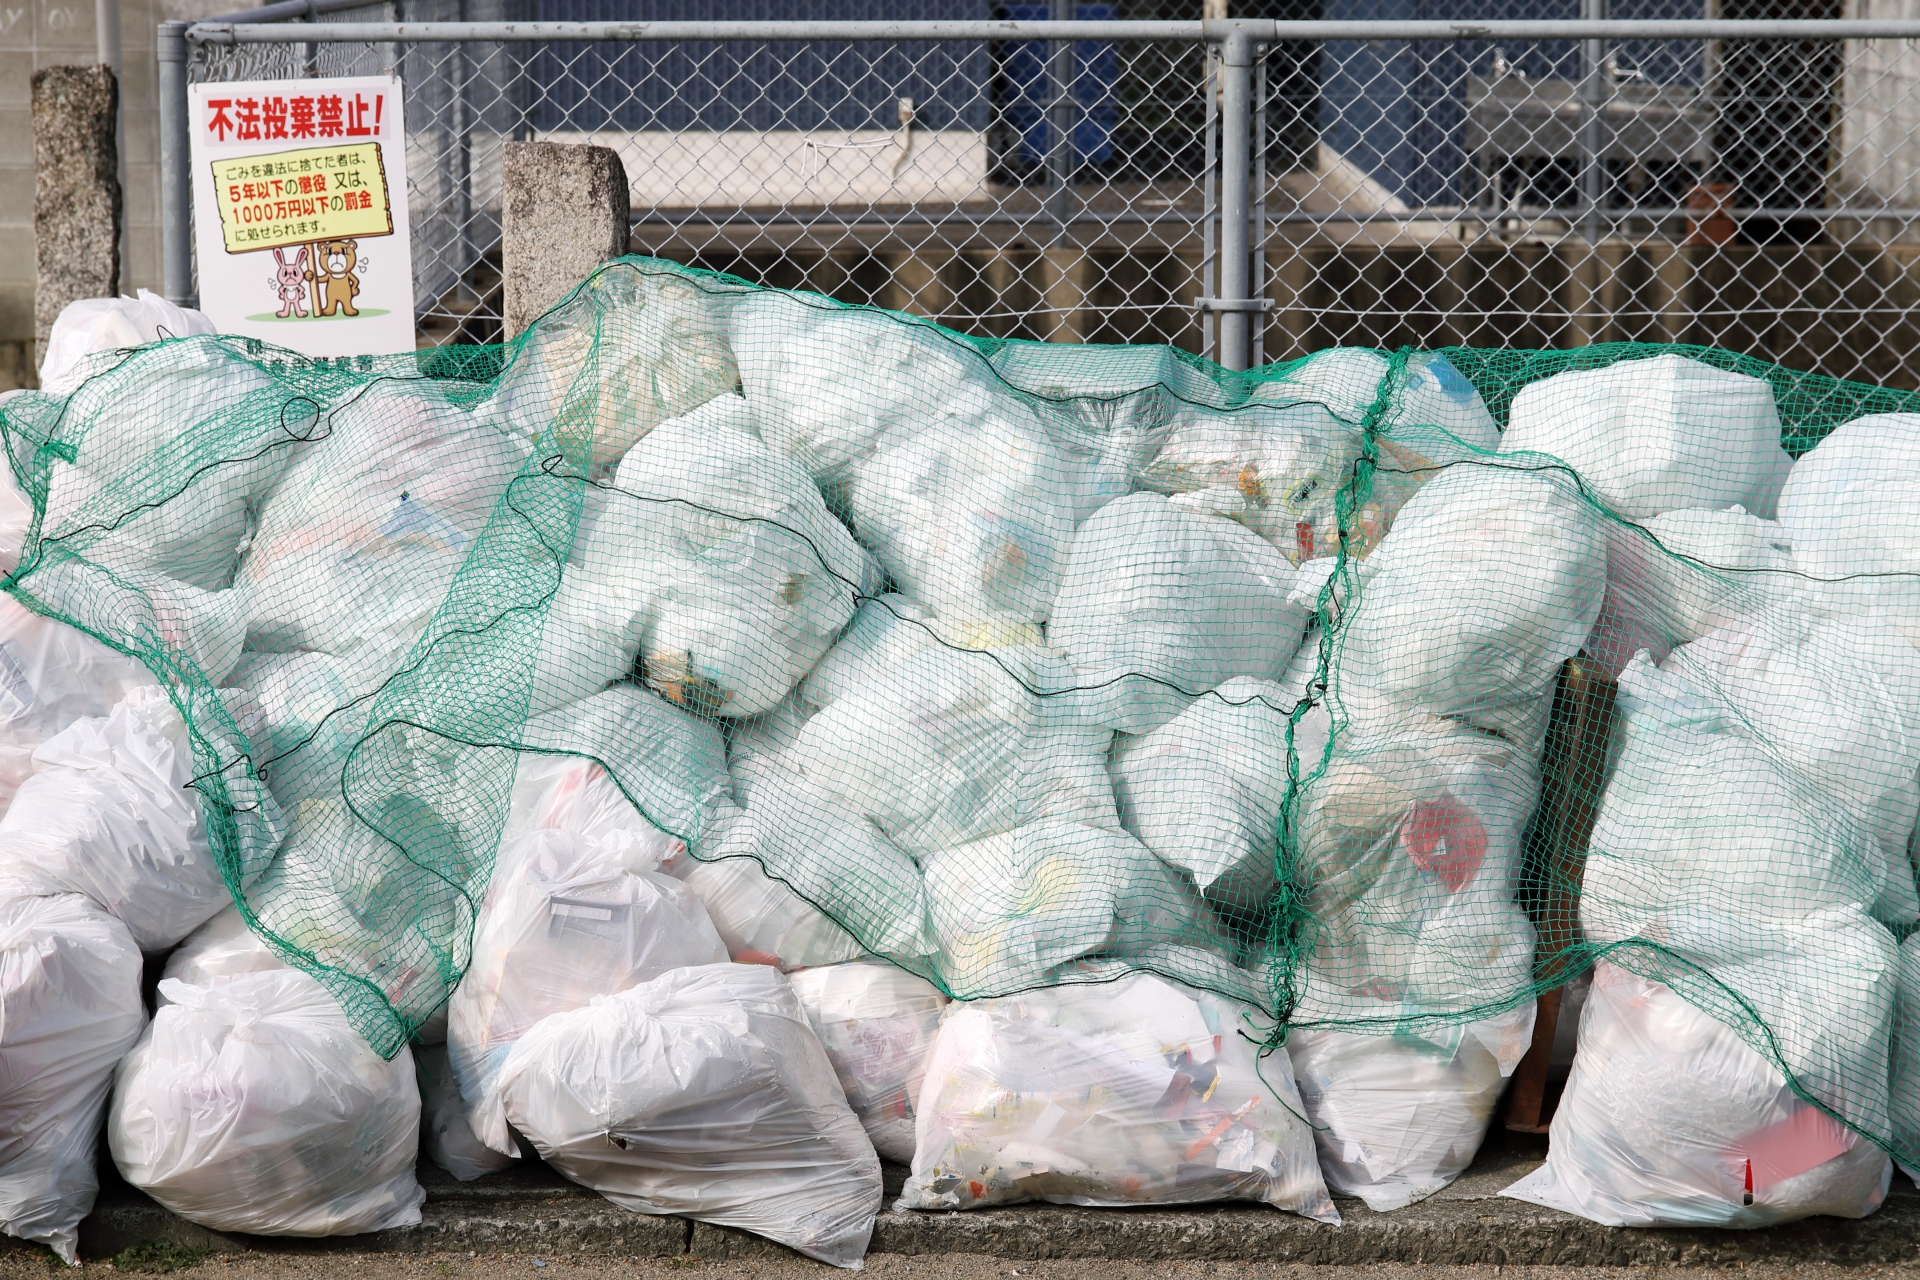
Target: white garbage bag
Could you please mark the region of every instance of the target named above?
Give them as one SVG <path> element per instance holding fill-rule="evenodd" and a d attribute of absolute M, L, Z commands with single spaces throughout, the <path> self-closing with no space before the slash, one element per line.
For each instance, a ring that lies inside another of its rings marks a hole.
<path fill-rule="evenodd" d="M 561 831 L 584 836 L 634 870 L 675 872 L 688 857 L 684 840 L 667 833 L 644 817 L 597 760 L 580 756 L 523 752 L 518 760 L 509 809 L 499 842 L 501 848 L 511 847 L 523 836 L 539 831 Z"/>
<path fill-rule="evenodd" d="M 879 1163 L 785 977 L 768 966 L 721 964 L 677 969 L 582 1008 L 545 1018 L 517 1043 L 500 1072 L 508 1117 L 548 1164 L 627 1209 L 650 1214 L 674 1214 L 754 1232 L 835 1266 L 857 1267 L 863 1257 L 883 1194 Z"/>
<path fill-rule="evenodd" d="M 106 717 L 81 719 L 34 750 L 35 774 L 24 783 L 0 823 L 0 880 L 37 886 L 41 892 L 82 892 L 125 923 L 144 952 L 170 949 L 232 901 L 232 892 L 209 846 L 198 792 L 189 785 L 196 771 L 186 724 L 160 686 L 148 685 L 131 691 Z M 270 833 L 250 846 L 254 861 L 238 870 L 243 888 L 265 869 L 283 826 L 272 797 L 258 787 L 252 821 Z"/>
<path fill-rule="evenodd" d="M 1897 413 L 1866 416 L 1840 425 L 1794 464 L 1779 501 L 1780 520 L 1798 569 L 1820 580 L 1854 579 L 1831 587 L 1846 602 L 1873 601 L 1890 612 L 1908 636 L 1920 644 L 1920 478 L 1920 414 Z"/>
<path fill-rule="evenodd" d="M 854 467 L 845 493 L 854 533 L 875 553 L 898 589 L 953 625 L 1044 624 L 1059 586 L 1074 532 L 1075 494 L 1066 463 L 1039 424 L 1021 404 L 1019 413 L 998 413 L 979 419 L 937 419 L 905 438 L 887 438 L 872 456 Z"/>
<path fill-rule="evenodd" d="M 98 1185 L 94 1161 L 115 1063 L 133 1046 L 147 1020 L 140 994 L 142 959 L 125 926 L 81 895 L 10 895 L 0 900 L 0 1081 L 0 1231 L 46 1244 L 68 1264 L 77 1263 L 77 1228 L 93 1207 Z"/>
<path fill-rule="evenodd" d="M 32 750 L 82 717 L 104 716 L 133 689 L 153 684 L 153 676 L 141 662 L 123 655 L 69 624 L 34 613 L 11 597 L 0 598 L 0 814 L 32 771 Z"/>
<path fill-rule="evenodd" d="M 791 986 L 822 1044 L 846 1094 L 848 1104 L 859 1117 L 880 1156 L 903 1165 L 912 1163 L 915 1143 L 915 1104 L 948 998 L 927 980 L 886 963 L 854 962 L 807 969 L 790 975 Z"/>
<path fill-rule="evenodd" d="M 1322 1171 L 1332 1192 L 1361 1197 L 1374 1212 L 1388 1212 L 1426 1198 L 1451 1183 L 1469 1167 L 1485 1136 L 1507 1080 L 1531 1044 L 1535 1010 L 1532 1001 L 1495 1018 L 1381 1034 L 1298 1027 L 1288 1030 L 1287 1049 L 1319 1150 Z"/>
<path fill-rule="evenodd" d="M 455 574 L 528 454 L 528 445 L 420 382 L 377 382 L 354 399 L 322 415 L 313 430 L 319 437 L 287 472 L 260 512 L 259 525 L 234 580 L 251 605 L 248 647 L 258 652 L 321 651 L 341 661 L 350 685 L 371 687 L 390 672 L 441 603 Z"/>
<path fill-rule="evenodd" d="M 0 574 L 11 574 L 18 568 L 26 549 L 25 543 L 34 515 L 32 500 L 19 484 L 10 455 L 0 458 Z"/>
<path fill-rule="evenodd" d="M 422 1149 L 429 1159 L 460 1181 L 471 1181 L 513 1165 L 513 1157 L 494 1151 L 479 1140 L 469 1123 L 469 1110 L 462 1097 L 444 1045 L 412 1048 L 422 1101 Z"/>
<path fill-rule="evenodd" d="M 1581 902 L 1582 922 L 1592 939 L 1604 943 L 1636 938 L 1664 942 L 1700 908 L 1765 919 L 1798 917 L 1824 907 L 1871 907 L 1890 887 L 1884 850 L 1822 790 L 1807 784 L 1791 751 L 1810 743 L 1824 725 L 1847 728 L 1848 707 L 1824 704 L 1817 724 L 1795 727 L 1777 718 L 1785 709 L 1762 707 L 1757 697 L 1737 713 L 1716 685 L 1678 669 L 1660 671 L 1642 654 L 1621 674 L 1617 704 L 1621 744 L 1590 837 Z M 1746 728 L 1748 714 L 1761 715 L 1785 737 L 1779 744 Z M 1690 958 L 1709 965 L 1725 958 L 1710 947 Z M 1789 699 L 1799 696 L 1784 681 L 1776 691 Z"/>
<path fill-rule="evenodd" d="M 99 369 L 98 363 L 85 359 L 92 354 L 138 347 L 164 339 L 216 333 L 216 325 L 202 312 L 177 306 L 163 297 L 141 287 L 135 297 L 81 299 L 66 305 L 54 321 L 39 372 L 40 389 L 54 395 L 68 395 L 88 373 Z"/>
<path fill-rule="evenodd" d="M 403 1047 L 390 1062 L 381 1060 L 349 1024 L 334 999 L 315 979 L 296 970 L 235 975 L 210 988 L 165 982 L 166 1003 L 117 1072 L 107 1132 L 114 1159 L 126 1180 L 187 1220 L 216 1231 L 295 1236 L 347 1235 L 418 1223 L 424 1193 L 415 1180 L 421 1104 L 410 1053 Z"/>
<path fill-rule="evenodd" d="M 1056 651 L 1029 646 L 973 651 L 940 646 L 921 649 L 895 665 L 861 664 L 862 687 L 847 692 L 808 720 L 782 761 L 817 786 L 846 798 L 899 847 L 918 859 L 1049 816 L 1119 829 L 1106 762 L 1112 735 L 1098 692 L 1082 698 L 1067 660 Z"/>
<path fill-rule="evenodd" d="M 962 338 L 891 315 L 846 307 L 823 298 L 767 290 L 742 297 L 732 305 L 730 337 L 739 364 L 740 381 L 767 444 L 829 488 L 839 488 L 884 440 L 900 443 L 931 424 L 952 423 L 968 427 L 1004 415 L 1025 413 L 1025 403 L 994 375 L 985 359 Z"/>
<path fill-rule="evenodd" d="M 849 802 L 780 767 L 757 771 L 745 804 L 701 851 L 702 860 L 676 872 L 705 903 L 733 959 L 793 969 L 851 959 L 864 949 L 906 961 L 935 952 L 919 866 Z"/>
<path fill-rule="evenodd" d="M 1122 825 L 1165 862 L 1192 875 L 1195 885 L 1212 901 L 1248 912 L 1263 911 L 1276 884 L 1275 861 L 1281 811 L 1288 792 L 1288 724 L 1295 702 L 1274 682 L 1236 677 L 1195 702 L 1177 718 L 1114 752 L 1112 771 Z M 1303 774 L 1316 762 L 1302 761 Z"/>
<path fill-rule="evenodd" d="M 1547 1163 L 1501 1194 L 1617 1226 L 1762 1227 L 1816 1215 L 1861 1218 L 1879 1208 L 1889 1188 L 1892 1166 L 1881 1148 L 1795 1095 L 1781 1072 L 1727 1027 L 1665 986 L 1604 961 L 1596 965 L 1570 1077 L 1551 1122 Z"/>
<path fill-rule="evenodd" d="M 600 594 L 605 612 L 593 631 L 637 635 L 647 683 L 678 704 L 708 714 L 747 717 L 772 709 L 807 673 L 853 616 L 856 599 L 879 590 L 880 569 L 829 510 L 806 472 L 753 435 L 744 399 L 728 394 L 654 429 L 623 458 L 597 514 L 583 531 L 569 572 L 577 592 Z M 626 672 L 568 659 L 568 664 L 610 678 Z M 624 641 L 608 662 L 632 665 L 633 654 Z M 566 675 L 558 659 L 542 664 Z"/>
<path fill-rule="evenodd" d="M 1671 649 L 1725 625 L 1782 608 L 1804 608 L 1794 597 L 1807 586 L 1794 572 L 1792 554 L 1784 526 L 1753 516 L 1737 506 L 1722 510 L 1676 509 L 1636 524 L 1607 524 L 1607 598 L 1587 644 L 1588 654 L 1616 677 L 1639 649 L 1648 649 L 1656 661 L 1664 661 Z"/>
<path fill-rule="evenodd" d="M 489 397 L 475 406 L 475 414 L 534 441 L 542 440 L 560 419 L 569 433 L 592 430 L 589 466 L 595 480 L 614 467 L 634 444 L 660 423 L 685 414 L 738 384 L 739 374 L 727 336 L 730 293 L 665 272 L 614 265 L 599 270 L 573 297 L 548 313 L 506 352 L 508 358 Z"/>
<path fill-rule="evenodd" d="M 531 833 L 500 853 L 475 929 L 471 962 L 449 1005 L 447 1034 L 450 1058 L 476 1134 L 490 1148 L 510 1156 L 518 1153 L 508 1133 L 499 1090 L 500 1070 L 515 1042 L 547 1015 L 565 1012 L 678 967 L 725 961 L 727 953 L 699 901 L 680 883 L 651 871 L 632 869 L 616 852 L 574 833 L 546 830 Z"/>
<path fill-rule="evenodd" d="M 1378 728 L 1356 723 L 1329 746 L 1327 707 L 1320 703 L 1301 718 L 1294 733 L 1302 789 L 1296 807 L 1293 877 L 1311 921 L 1304 971 L 1289 975 L 1297 993 L 1296 1022 L 1331 1025 L 1380 1019 L 1382 992 L 1402 1004 L 1407 1019 L 1455 1016 L 1519 1001 L 1533 982 L 1534 931 L 1513 895 L 1523 856 L 1523 834 L 1540 796 L 1537 757 L 1522 747 L 1443 716 L 1409 717 Z"/>
<path fill-rule="evenodd" d="M 210 918 L 185 939 L 168 957 L 162 972 L 162 979 L 175 979 L 197 987 L 214 986 L 226 978 L 241 974 L 291 969 L 248 924 L 237 907 L 229 905 Z"/>
<path fill-rule="evenodd" d="M 940 975 L 955 997 L 970 998 L 1020 990 L 1057 978 L 1060 967 L 1091 953 L 1130 956 L 1158 943 L 1226 949 L 1219 923 L 1189 881 L 1124 832 L 1050 818 L 936 854 L 925 862 L 926 891 L 934 929 L 940 944 Z"/>
<path fill-rule="evenodd" d="M 1256 1200 L 1330 1224 L 1340 1221 L 1327 1193 L 1286 1052 L 1266 1054 L 1241 1033 L 1258 1034 L 1251 1007 L 1138 972 L 1108 983 L 1057 986 L 948 1008 L 919 1096 L 916 1158 L 899 1207 L 949 1211 L 1033 1200 L 1099 1206 L 1188 1203 L 1232 1199 Z"/>
<path fill-rule="evenodd" d="M 1641 359 L 1623 360 L 1600 369 L 1570 370 L 1528 385 L 1515 394 L 1500 447 L 1502 453 L 1532 452 L 1549 455 L 1571 466 L 1599 500 L 1625 519 L 1642 520 L 1676 509 L 1740 506 L 1762 518 L 1773 518 L 1792 461 L 1780 444 L 1782 430 L 1771 387 L 1762 379 L 1720 370 L 1695 359 L 1670 353 Z"/>
<path fill-rule="evenodd" d="M 1227 518 L 1181 509 L 1160 494 L 1138 493 L 1114 500 L 1077 531 L 1048 630 L 1048 643 L 1067 652 L 1080 684 L 1110 690 L 1122 703 L 1114 727 L 1129 734 L 1146 734 L 1180 714 L 1193 699 L 1234 677 L 1277 680 L 1293 656 L 1306 624 L 1308 609 L 1290 595 L 1297 573 L 1272 545 Z"/>
<path fill-rule="evenodd" d="M 1605 586 L 1605 545 L 1598 515 L 1567 478 L 1556 473 L 1474 464 L 1454 466 L 1424 485 L 1401 509 L 1390 533 L 1358 569 L 1359 597 L 1343 621 L 1334 694 L 1351 717 L 1425 711 L 1502 733 L 1536 754 L 1544 737 L 1551 693 L 1560 665 L 1583 646 L 1601 607 Z"/>
<path fill-rule="evenodd" d="M 805 715 L 810 716 L 842 698 L 861 692 L 874 673 L 893 667 L 925 649 L 940 646 L 942 631 L 936 620 L 924 608 L 902 595 L 891 593 L 861 602 L 852 622 L 808 674 L 799 691 Z"/>

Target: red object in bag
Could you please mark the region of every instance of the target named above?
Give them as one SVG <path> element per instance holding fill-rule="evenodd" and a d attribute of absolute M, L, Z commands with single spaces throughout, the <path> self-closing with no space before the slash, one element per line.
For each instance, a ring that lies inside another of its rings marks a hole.
<path fill-rule="evenodd" d="M 1417 802 L 1407 817 L 1402 836 L 1411 857 L 1421 871 L 1437 876 L 1450 893 L 1456 892 L 1472 879 L 1485 857 L 1488 841 L 1484 826 L 1473 811 L 1449 795 L 1438 800 Z"/>

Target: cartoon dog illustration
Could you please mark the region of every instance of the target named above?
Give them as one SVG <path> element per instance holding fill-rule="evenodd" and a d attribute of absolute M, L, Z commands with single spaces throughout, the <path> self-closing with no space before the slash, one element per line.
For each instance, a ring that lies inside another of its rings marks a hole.
<path fill-rule="evenodd" d="M 277 264 L 275 286 L 281 304 L 278 313 L 279 318 L 306 318 L 307 281 L 310 277 L 306 271 L 307 247 L 301 246 L 293 259 L 287 259 L 279 248 L 273 250 Z"/>
<path fill-rule="evenodd" d="M 354 273 L 357 262 L 357 242 L 351 238 L 318 243 L 312 268 L 304 272 L 304 280 L 319 283 L 319 300 L 313 313 L 318 317 L 342 314 L 351 317 L 359 314 L 352 301 L 360 291 L 359 281 Z"/>

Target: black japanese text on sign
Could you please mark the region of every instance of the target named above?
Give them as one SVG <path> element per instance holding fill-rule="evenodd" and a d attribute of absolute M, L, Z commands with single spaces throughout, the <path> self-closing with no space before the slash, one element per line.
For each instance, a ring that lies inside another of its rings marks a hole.
<path fill-rule="evenodd" d="M 226 157 L 210 162 L 226 252 L 251 252 L 286 244 L 345 238 L 361 239 L 393 234 L 393 222 L 380 143 L 369 143 L 295 150 L 263 155 Z"/>

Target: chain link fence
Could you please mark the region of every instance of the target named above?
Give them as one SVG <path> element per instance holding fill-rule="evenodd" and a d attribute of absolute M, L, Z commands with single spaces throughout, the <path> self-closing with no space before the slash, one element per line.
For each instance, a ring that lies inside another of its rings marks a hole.
<path fill-rule="evenodd" d="M 405 82 L 417 312 L 423 342 L 498 340 L 501 150 L 511 139 L 599 143 L 620 153 L 632 186 L 634 251 L 932 317 L 964 332 L 1065 341 L 1168 342 L 1238 365 L 1290 358 L 1331 344 L 1550 347 L 1613 340 L 1706 343 L 1848 378 L 1919 387 L 1920 22 L 1697 21 L 1697 11 L 1582 23 L 1147 22 L 1126 20 L 1112 4 L 1006 5 L 1001 22 L 526 24 L 492 0 L 428 0 L 335 12 L 292 24 L 199 24 L 184 33 L 184 82 L 395 71 Z"/>

